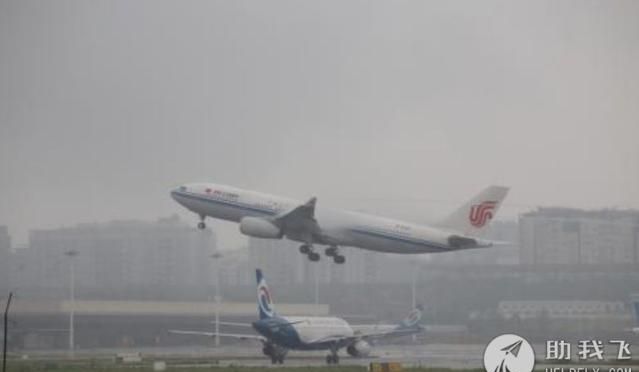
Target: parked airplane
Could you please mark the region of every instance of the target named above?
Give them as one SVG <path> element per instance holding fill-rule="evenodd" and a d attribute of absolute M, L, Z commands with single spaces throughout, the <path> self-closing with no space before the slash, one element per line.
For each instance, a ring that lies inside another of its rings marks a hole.
<path fill-rule="evenodd" d="M 297 316 L 280 316 L 275 312 L 271 294 L 261 271 L 257 268 L 256 272 L 257 286 L 257 299 L 259 319 L 250 324 L 242 323 L 221 323 L 238 326 L 251 326 L 260 335 L 207 332 L 182 330 L 169 330 L 174 334 L 227 337 L 245 340 L 257 340 L 263 344 L 262 352 L 271 359 L 272 364 L 283 363 L 288 350 L 329 350 L 330 354 L 326 356 L 326 363 L 331 364 L 339 363 L 338 351 L 344 347 L 348 354 L 354 357 L 364 357 L 370 354 L 371 348 L 371 341 L 420 333 L 424 330 L 418 323 L 421 317 L 421 311 L 413 312 L 403 321 L 392 328 L 379 330 L 355 330 L 343 319 L 336 317 Z"/>
<path fill-rule="evenodd" d="M 422 226 L 406 222 L 359 213 L 316 208 L 316 198 L 312 198 L 305 203 L 290 199 L 227 186 L 204 183 L 182 185 L 171 191 L 171 196 L 180 204 L 200 216 L 199 229 L 205 229 L 205 218 L 209 217 L 238 222 L 240 230 L 245 235 L 260 238 L 280 239 L 284 237 L 303 243 L 299 249 L 302 254 L 306 254 L 311 261 L 319 261 L 320 255 L 314 251 L 314 244 L 326 245 L 325 254 L 339 264 L 345 263 L 345 257 L 339 253 L 338 246 L 350 246 L 374 251 L 407 254 L 445 252 L 463 249 L 489 247 L 494 243 L 477 237 L 487 226 L 498 210 L 508 191 L 507 187 L 491 186 L 484 190 L 435 226 Z"/>
<path fill-rule="evenodd" d="M 419 324 L 421 321 L 423 308 L 421 305 L 417 305 L 399 324 L 362 324 L 350 325 L 356 332 L 361 332 L 365 333 L 374 332 L 385 331 L 387 332 L 396 329 L 405 329 L 407 330 L 412 329 L 416 331 L 413 333 L 418 333 L 426 331 L 425 327 Z M 407 333 L 402 333 L 397 336 L 405 336 Z M 389 336 L 385 338 L 392 338 Z"/>

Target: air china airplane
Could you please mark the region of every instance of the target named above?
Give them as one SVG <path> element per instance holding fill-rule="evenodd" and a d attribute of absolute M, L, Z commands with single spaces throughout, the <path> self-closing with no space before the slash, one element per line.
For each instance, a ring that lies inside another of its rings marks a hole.
<path fill-rule="evenodd" d="M 286 238 L 303 243 L 299 248 L 301 254 L 306 254 L 311 261 L 318 261 L 320 256 L 314 249 L 315 244 L 328 246 L 325 250 L 325 255 L 332 258 L 336 264 L 345 263 L 345 257 L 339 253 L 339 246 L 348 246 L 381 252 L 409 254 L 445 252 L 463 249 L 490 247 L 495 243 L 480 239 L 476 236 L 483 231 L 497 212 L 508 191 L 507 187 L 495 186 L 488 187 L 435 226 L 422 226 L 406 222 L 359 213 L 321 208 L 316 208 L 316 197 L 305 202 L 222 185 L 206 183 L 195 183 L 183 185 L 171 191 L 172 199 L 200 216 L 199 229 L 205 229 L 205 218 L 209 217 L 237 222 L 242 233 L 252 237 L 274 239 Z"/>
<path fill-rule="evenodd" d="M 326 363 L 331 364 L 339 364 L 338 351 L 344 347 L 350 356 L 357 357 L 367 357 L 372 349 L 370 341 L 403 336 L 419 333 L 424 330 L 418 323 L 421 318 L 421 311 L 414 309 L 405 320 L 395 326 L 380 330 L 366 330 L 354 329 L 343 319 L 336 317 L 280 316 L 275 312 L 270 291 L 260 269 L 256 269 L 257 286 L 257 298 L 259 319 L 250 324 L 219 322 L 223 324 L 251 327 L 260 334 L 240 334 L 179 330 L 169 330 L 172 334 L 193 335 L 213 337 L 217 336 L 248 340 L 256 340 L 262 342 L 264 355 L 270 357 L 273 364 L 283 364 L 286 355 L 289 350 L 329 350 L 330 354 L 326 356 Z"/>

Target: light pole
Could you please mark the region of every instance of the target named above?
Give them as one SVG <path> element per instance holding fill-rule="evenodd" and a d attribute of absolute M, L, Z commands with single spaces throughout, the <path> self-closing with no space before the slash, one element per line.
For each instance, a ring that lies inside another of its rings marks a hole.
<path fill-rule="evenodd" d="M 74 257 L 78 255 L 78 252 L 74 250 L 69 250 L 63 253 L 69 258 L 70 274 L 70 301 L 69 326 L 69 347 L 70 357 L 74 359 L 74 323 L 75 301 L 75 270 Z"/>
<path fill-rule="evenodd" d="M 213 259 L 214 265 L 214 269 L 216 278 L 215 281 L 215 294 L 214 298 L 215 304 L 215 346 L 219 347 L 220 343 L 219 330 L 219 316 L 221 299 L 219 290 L 220 290 L 219 284 L 220 280 L 218 260 L 223 257 L 221 253 L 215 252 L 209 256 Z"/>
<path fill-rule="evenodd" d="M 415 265 L 414 264 L 412 273 L 411 290 L 411 304 L 413 310 L 416 306 L 416 291 L 417 271 L 417 266 Z"/>
<path fill-rule="evenodd" d="M 412 306 L 411 311 L 413 311 L 416 307 L 416 284 L 418 271 L 418 267 L 416 262 L 414 262 L 413 265 L 412 277 L 411 290 Z M 412 341 L 415 342 L 416 340 L 416 334 L 412 334 Z"/>
<path fill-rule="evenodd" d="M 9 291 L 9 295 L 6 304 L 6 306 L 4 314 L 4 331 L 3 336 L 4 334 L 3 343 L 3 367 L 2 372 L 6 372 L 6 358 L 7 354 L 8 334 L 8 318 L 9 310 L 11 303 L 13 295 L 13 293 Z"/>
<path fill-rule="evenodd" d="M 318 311 L 319 301 L 319 272 L 318 270 L 319 264 L 316 263 L 312 265 L 314 269 L 314 296 L 315 310 L 318 315 L 319 315 L 319 309 Z"/>

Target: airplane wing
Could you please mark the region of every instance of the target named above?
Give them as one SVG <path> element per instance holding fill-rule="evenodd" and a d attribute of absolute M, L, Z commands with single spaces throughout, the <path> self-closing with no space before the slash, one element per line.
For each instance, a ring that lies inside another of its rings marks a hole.
<path fill-rule="evenodd" d="M 325 336 L 306 342 L 309 344 L 319 343 L 332 342 L 342 342 L 351 340 L 352 341 L 356 340 L 360 337 L 354 336 L 332 336 L 328 335 L 330 336 Z"/>
<path fill-rule="evenodd" d="M 318 343 L 335 342 L 337 343 L 353 341 L 364 339 L 365 340 L 369 340 L 382 338 L 395 337 L 414 334 L 422 332 L 424 330 L 421 328 L 405 328 L 403 329 L 396 329 L 384 331 L 377 331 L 365 333 L 363 332 L 357 332 L 352 336 L 326 336 L 312 340 L 308 342 L 309 344 Z"/>
<path fill-rule="evenodd" d="M 278 220 L 291 219 L 309 219 L 314 220 L 314 214 L 317 198 L 313 197 L 303 204 L 288 210 L 273 217 Z"/>
<path fill-rule="evenodd" d="M 254 328 L 253 327 L 252 323 L 232 322 L 221 321 L 217 324 L 222 325 L 240 327 Z M 292 325 L 307 322 L 306 320 L 301 320 L 299 321 L 288 322 L 282 323 L 277 323 L 272 325 L 271 328 L 275 328 L 287 325 Z M 211 320 L 210 324 L 215 324 L 216 322 Z"/>
<path fill-rule="evenodd" d="M 326 243 L 326 239 L 322 235 L 321 230 L 314 216 L 316 202 L 317 200 L 314 196 L 305 203 L 273 217 L 273 221 L 281 227 L 285 235 L 303 240 L 310 240 L 321 243 Z"/>
<path fill-rule="evenodd" d="M 415 334 L 423 332 L 425 330 L 421 327 L 413 327 L 411 328 L 401 328 L 386 330 L 377 330 L 366 332 L 361 332 L 357 334 L 358 338 L 370 340 L 371 339 L 377 339 L 384 338 L 397 337 Z"/>
<path fill-rule="evenodd" d="M 362 332 L 371 330 L 390 329 L 394 328 L 398 325 L 394 324 L 383 324 L 379 323 L 377 324 L 354 324 L 350 325 L 353 330 L 358 331 L 362 331 Z"/>
<path fill-rule="evenodd" d="M 168 332 L 173 334 L 192 335 L 212 337 L 218 336 L 223 337 L 233 338 L 243 340 L 255 340 L 263 342 L 268 341 L 264 337 L 256 335 L 242 334 L 226 333 L 222 333 L 199 331 L 175 330 L 169 330 Z"/>
<path fill-rule="evenodd" d="M 252 324 L 248 323 L 233 322 L 229 322 L 221 321 L 217 323 L 220 325 L 243 327 L 245 327 L 252 328 Z M 210 323 L 215 324 L 215 321 L 211 321 Z"/>
<path fill-rule="evenodd" d="M 501 241 L 492 240 L 488 241 L 491 246 L 497 246 L 495 247 L 502 246 L 512 246 L 515 244 L 511 241 Z"/>

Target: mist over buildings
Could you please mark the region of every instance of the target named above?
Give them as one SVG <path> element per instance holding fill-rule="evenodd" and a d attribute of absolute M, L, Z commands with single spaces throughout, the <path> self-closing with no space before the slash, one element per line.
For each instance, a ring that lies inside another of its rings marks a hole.
<path fill-rule="evenodd" d="M 17 242 L 26 242 L 28 229 L 132 218 L 153 219 L 180 211 L 168 196 L 168 189 L 184 182 L 211 181 L 300 198 L 317 196 L 320 205 L 358 209 L 420 221 L 437 218 L 489 183 L 505 184 L 513 188 L 503 215 L 513 217 L 539 205 L 557 205 L 581 208 L 639 207 L 639 151 L 636 145 L 639 90 L 639 5 L 630 0 L 601 3 L 561 2 L 401 2 L 292 2 L 111 2 L 98 4 L 78 2 L 1 1 L 0 8 L 0 223 L 8 225 Z M 222 238 L 237 246 L 240 242 L 223 225 Z"/>

